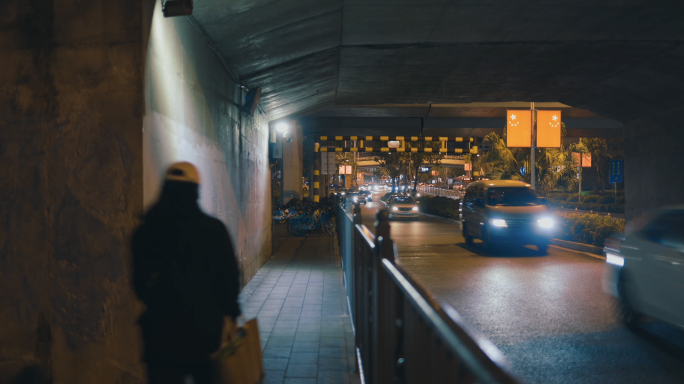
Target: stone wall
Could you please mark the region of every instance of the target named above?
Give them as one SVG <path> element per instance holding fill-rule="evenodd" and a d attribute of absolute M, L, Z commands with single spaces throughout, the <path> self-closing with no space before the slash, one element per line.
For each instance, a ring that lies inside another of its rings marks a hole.
<path fill-rule="evenodd" d="M 270 167 L 268 159 L 268 144 L 269 132 L 267 120 L 258 110 L 253 117 L 241 113 L 238 106 L 242 104 L 245 92 L 237 85 L 224 65 L 198 29 L 185 17 L 163 18 L 158 1 L 151 23 L 145 69 L 145 107 L 143 143 L 144 163 L 144 203 L 147 208 L 158 196 L 164 171 L 169 164 L 175 161 L 190 161 L 199 168 L 201 179 L 201 206 L 208 213 L 221 219 L 229 228 L 243 271 L 245 284 L 271 254 L 271 238 Z"/>
<path fill-rule="evenodd" d="M 684 108 L 680 108 L 654 116 L 633 121 L 625 125 L 625 162 L 624 167 L 626 210 L 626 216 L 629 220 L 650 209 L 673 204 L 684 204 L 684 180 L 681 176 L 684 168 Z"/>
<path fill-rule="evenodd" d="M 0 344 L 0 382 L 13 382 L 19 376 L 32 382 L 75 383 L 140 383 L 143 372 L 139 362 L 138 332 L 134 322 L 140 309 L 131 292 L 129 278 L 129 236 L 142 209 L 142 119 L 143 115 L 141 22 L 142 8 L 137 0 L 102 2 L 70 0 L 35 1 L 9 0 L 0 7 L 0 132 Z"/>
<path fill-rule="evenodd" d="M 0 383 L 144 383 L 139 330 L 135 323 L 142 309 L 131 290 L 129 238 L 145 209 L 157 196 L 163 171 L 174 160 L 189 160 L 198 165 L 202 176 L 201 205 L 207 212 L 220 218 L 229 226 L 247 281 L 270 254 L 270 178 L 267 149 L 268 121 L 261 115 L 246 117 L 237 111 L 244 95 L 210 47 L 186 17 L 163 19 L 159 1 L 120 0 L 111 2 L 72 0 L 31 1 L 9 0 L 0 9 L 0 139 Z"/>
<path fill-rule="evenodd" d="M 291 129 L 291 141 L 289 142 L 281 137 L 277 140 L 282 141 L 283 153 L 283 202 L 288 203 L 292 198 L 302 199 L 303 188 L 303 131 L 300 125 L 293 121 Z"/>

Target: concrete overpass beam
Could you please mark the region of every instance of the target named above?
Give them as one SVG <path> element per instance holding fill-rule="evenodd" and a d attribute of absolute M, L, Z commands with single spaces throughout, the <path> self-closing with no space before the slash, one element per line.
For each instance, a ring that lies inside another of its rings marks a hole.
<path fill-rule="evenodd" d="M 648 210 L 662 206 L 678 204 L 684 204 L 684 155 L 684 108 L 679 108 L 659 115 L 630 122 L 625 127 L 625 140 L 624 144 L 625 162 L 624 169 L 626 208 L 626 216 L 628 220 L 634 218 Z"/>

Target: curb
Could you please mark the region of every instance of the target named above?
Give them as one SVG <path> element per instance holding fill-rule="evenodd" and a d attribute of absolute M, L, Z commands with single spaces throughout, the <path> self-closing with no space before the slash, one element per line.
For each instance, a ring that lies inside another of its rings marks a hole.
<path fill-rule="evenodd" d="M 462 221 L 446 218 L 440 216 L 419 212 L 419 214 L 425 216 L 433 218 L 442 220 L 460 225 Z"/>
<path fill-rule="evenodd" d="M 557 239 L 552 238 L 550 241 L 551 244 L 558 247 L 567 249 L 571 251 L 576 251 L 593 255 L 597 255 L 603 258 L 603 248 L 581 243 L 579 243 Z M 420 216 L 421 215 L 445 221 L 461 225 L 461 221 L 460 221 L 439 216 L 420 212 Z"/>
<path fill-rule="evenodd" d="M 550 239 L 551 244 L 572 250 L 577 251 L 588 253 L 596 255 L 603 256 L 603 248 L 581 243 L 572 242 L 558 239 Z"/>

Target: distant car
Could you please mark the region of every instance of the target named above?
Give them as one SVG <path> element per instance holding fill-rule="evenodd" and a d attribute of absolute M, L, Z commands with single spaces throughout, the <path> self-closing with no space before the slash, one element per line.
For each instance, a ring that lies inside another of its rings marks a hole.
<path fill-rule="evenodd" d="M 360 191 L 359 194 L 364 196 L 368 202 L 372 202 L 372 193 L 368 191 Z"/>
<path fill-rule="evenodd" d="M 364 206 L 367 202 L 365 194 L 364 196 L 361 192 L 352 192 L 348 194 L 347 198 L 352 200 L 355 203 L 363 204 Z"/>
<path fill-rule="evenodd" d="M 411 196 L 399 195 L 391 195 L 386 204 L 390 212 L 389 219 L 406 218 L 411 218 L 415 220 L 419 220 L 419 212 L 418 203 Z"/>
<path fill-rule="evenodd" d="M 642 317 L 646 316 L 669 323 L 684 330 L 684 206 L 676 206 L 656 210 L 633 221 L 630 228 L 622 235 L 615 235 L 606 239 L 604 249 L 606 264 L 603 279 L 603 290 L 619 299 L 618 314 L 624 323 L 630 326 L 636 325 Z"/>
<path fill-rule="evenodd" d="M 413 189 L 409 189 L 404 192 L 405 195 L 414 197 L 415 198 L 421 197 L 421 194 L 416 190 L 415 192 Z"/>
<path fill-rule="evenodd" d="M 475 237 L 482 240 L 486 248 L 490 248 L 503 244 L 536 245 L 541 253 L 546 253 L 550 238 L 555 232 L 555 220 L 549 212 L 547 206 L 537 197 L 535 192 L 530 185 L 519 181 L 507 180 L 476 181 L 469 185 L 462 202 L 462 227 L 463 235 L 467 244 L 472 244 Z"/>

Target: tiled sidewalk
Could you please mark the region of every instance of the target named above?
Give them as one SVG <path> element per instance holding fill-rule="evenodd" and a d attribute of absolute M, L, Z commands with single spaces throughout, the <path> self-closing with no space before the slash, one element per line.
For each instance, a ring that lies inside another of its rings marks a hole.
<path fill-rule="evenodd" d="M 339 257 L 335 257 L 333 238 L 312 233 L 309 237 L 291 237 L 283 230 L 285 226 L 278 226 L 276 232 L 276 250 L 274 255 L 259 271 L 241 292 L 242 309 L 247 318 L 258 317 L 264 353 L 265 384 L 275 383 L 286 384 L 359 383 L 355 370 L 354 339 L 343 282 L 342 271 L 339 265 Z"/>

